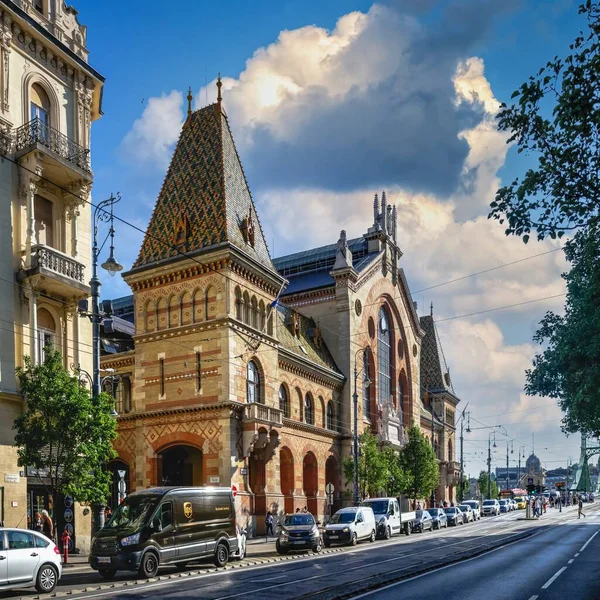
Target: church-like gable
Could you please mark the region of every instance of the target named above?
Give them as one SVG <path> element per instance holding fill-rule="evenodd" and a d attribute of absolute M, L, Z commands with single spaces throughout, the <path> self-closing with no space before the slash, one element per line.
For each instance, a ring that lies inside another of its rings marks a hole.
<path fill-rule="evenodd" d="M 156 266 L 160 262 L 181 257 L 181 253 L 192 254 L 229 242 L 263 266 L 274 271 L 267 246 L 228 122 L 219 102 L 190 113 L 183 127 L 145 235 L 140 252 L 132 268 L 132 272 Z"/>

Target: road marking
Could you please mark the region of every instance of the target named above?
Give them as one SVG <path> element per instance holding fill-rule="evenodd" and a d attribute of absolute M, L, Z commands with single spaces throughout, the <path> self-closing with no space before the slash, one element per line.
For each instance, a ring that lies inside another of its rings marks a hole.
<path fill-rule="evenodd" d="M 582 547 L 579 552 L 583 552 L 588 545 L 598 533 L 600 531 L 596 531 L 587 541 Z"/>
<path fill-rule="evenodd" d="M 537 600 L 538 596 L 539 595 L 534 595 L 530 597 L 529 600 Z"/>
<path fill-rule="evenodd" d="M 567 569 L 567 567 L 563 567 L 557 571 L 542 587 L 541 589 L 548 589 L 553 582 Z"/>
<path fill-rule="evenodd" d="M 269 577 L 269 580 L 272 581 L 280 579 L 288 578 L 286 577 L 289 575 L 285 574 L 283 575 L 273 577 Z M 263 577 L 262 579 L 254 580 L 250 580 L 250 582 L 255 583 L 264 583 L 265 579 Z"/>
<path fill-rule="evenodd" d="M 580 553 L 577 553 L 573 556 L 575 557 L 579 557 Z"/>
<path fill-rule="evenodd" d="M 574 559 L 570 559 L 568 562 L 568 564 L 572 564 L 574 561 Z"/>

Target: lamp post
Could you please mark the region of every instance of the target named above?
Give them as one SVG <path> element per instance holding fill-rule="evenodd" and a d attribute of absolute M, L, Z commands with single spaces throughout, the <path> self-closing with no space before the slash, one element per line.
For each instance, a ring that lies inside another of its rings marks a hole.
<path fill-rule="evenodd" d="M 364 364 L 368 350 L 361 348 L 355 353 L 354 362 L 354 381 L 353 404 L 353 461 L 354 465 L 353 490 L 353 495 L 354 505 L 358 507 L 359 501 L 359 488 L 358 465 L 358 401 L 357 382 L 359 373 L 363 371 L 363 383 L 369 382 L 368 373 L 365 372 Z M 357 367 L 357 356 L 362 352 L 363 354 L 363 366 L 359 371 Z"/>

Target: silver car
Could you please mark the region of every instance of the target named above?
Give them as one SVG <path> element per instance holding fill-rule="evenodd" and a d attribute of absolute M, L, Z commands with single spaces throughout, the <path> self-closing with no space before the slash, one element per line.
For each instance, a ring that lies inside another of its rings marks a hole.
<path fill-rule="evenodd" d="M 34 586 L 39 593 L 47 594 L 53 592 L 62 574 L 61 557 L 60 553 L 54 542 L 40 533 L 22 529 L 0 528 L 0 590 L 30 587 Z"/>

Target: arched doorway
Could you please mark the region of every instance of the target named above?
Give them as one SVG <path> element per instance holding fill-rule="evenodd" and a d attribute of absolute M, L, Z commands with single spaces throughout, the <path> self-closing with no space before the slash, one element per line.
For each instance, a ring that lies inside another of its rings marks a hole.
<path fill-rule="evenodd" d="M 329 499 L 328 497 L 329 512 L 329 516 L 335 513 L 341 506 L 340 498 L 341 494 L 340 483 L 340 476 L 338 462 L 334 456 L 329 456 L 325 465 L 325 471 L 326 487 L 330 482 L 334 488 L 333 498 Z M 333 503 L 329 505 L 329 500 Z"/>
<path fill-rule="evenodd" d="M 203 484 L 202 451 L 192 446 L 184 445 L 176 445 L 168 448 L 158 453 L 157 457 L 158 461 L 158 471 L 157 484 L 168 486 L 198 486 Z"/>
<path fill-rule="evenodd" d="M 294 461 L 292 453 L 286 446 L 280 449 L 280 469 L 281 491 L 284 496 L 284 509 L 286 513 L 294 513 L 294 491 L 295 486 L 294 477 Z"/>
<path fill-rule="evenodd" d="M 266 515 L 266 498 L 265 493 L 266 483 L 266 462 L 264 449 L 268 435 L 265 429 L 260 429 L 258 432 L 259 437 L 256 446 L 248 458 L 249 478 L 249 482 L 251 491 L 254 495 L 254 514 L 259 517 L 258 524 L 264 523 L 264 517 Z M 260 516 L 263 517 L 261 521 Z"/>
<path fill-rule="evenodd" d="M 316 457 L 312 452 L 308 452 L 303 459 L 303 486 L 305 495 L 307 499 L 307 506 L 310 513 L 311 513 L 316 517 L 318 513 L 317 492 L 318 494 L 318 466 Z"/>

